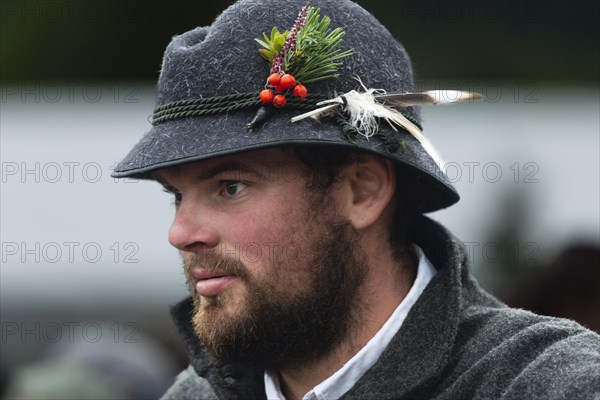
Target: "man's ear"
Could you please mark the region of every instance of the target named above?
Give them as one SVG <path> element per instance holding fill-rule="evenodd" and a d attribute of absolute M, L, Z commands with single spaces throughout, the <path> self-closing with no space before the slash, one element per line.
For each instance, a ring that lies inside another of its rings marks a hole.
<path fill-rule="evenodd" d="M 343 205 L 345 216 L 356 229 L 364 229 L 375 223 L 384 213 L 393 196 L 396 186 L 396 172 L 392 161 L 372 155 L 361 154 L 357 156 L 356 161 L 345 168 L 343 175 L 345 198 Z"/>

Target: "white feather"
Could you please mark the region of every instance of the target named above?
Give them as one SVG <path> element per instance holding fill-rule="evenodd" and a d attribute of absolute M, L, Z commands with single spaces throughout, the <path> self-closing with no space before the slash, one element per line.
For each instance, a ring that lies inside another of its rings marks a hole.
<path fill-rule="evenodd" d="M 368 139 L 378 132 L 379 124 L 377 118 L 387 118 L 387 109 L 383 106 L 375 101 L 373 94 L 377 90 L 373 89 L 369 89 L 365 92 L 360 93 L 354 90 L 344 94 L 347 103 L 345 109 L 349 116 L 349 123 L 357 129 L 358 133 L 364 136 Z"/>
<path fill-rule="evenodd" d="M 291 122 L 293 123 L 299 121 L 308 117 L 313 117 L 314 119 L 318 119 L 321 115 L 340 105 L 338 104 L 329 104 L 329 105 L 319 108 L 297 116 L 291 118 Z M 317 104 L 320 105 L 321 103 Z"/>
<path fill-rule="evenodd" d="M 384 91 L 375 89 L 368 89 L 367 91 L 359 93 L 354 90 L 344 94 L 347 103 L 344 110 L 349 114 L 349 122 L 357 129 L 358 133 L 364 136 L 368 139 L 378 132 L 379 128 L 378 118 L 386 120 L 391 127 L 397 131 L 396 127 L 400 127 L 406 130 L 421 143 L 423 147 L 436 163 L 441 167 L 443 162 L 439 154 L 432 144 L 422 133 L 418 127 L 398 111 L 375 101 L 375 94 L 380 94 Z"/>

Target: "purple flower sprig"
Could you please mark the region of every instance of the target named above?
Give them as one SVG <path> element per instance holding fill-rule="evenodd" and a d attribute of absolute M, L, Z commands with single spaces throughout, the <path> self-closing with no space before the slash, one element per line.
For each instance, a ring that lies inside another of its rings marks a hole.
<path fill-rule="evenodd" d="M 298 33 L 305 25 L 309 6 L 307 3 L 300 11 L 295 21 L 286 38 L 284 45 L 281 50 L 280 54 L 274 59 L 273 65 L 271 69 L 271 73 L 279 73 L 286 72 L 283 69 L 283 62 L 285 55 L 289 52 L 293 52 L 296 47 L 296 42 Z"/>

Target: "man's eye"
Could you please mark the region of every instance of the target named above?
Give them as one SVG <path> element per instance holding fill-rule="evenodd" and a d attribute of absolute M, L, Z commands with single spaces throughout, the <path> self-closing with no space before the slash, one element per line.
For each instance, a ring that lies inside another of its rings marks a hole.
<path fill-rule="evenodd" d="M 225 181 L 224 184 L 224 189 L 225 193 L 229 196 L 234 196 L 236 195 L 246 187 L 246 185 L 240 182 L 234 181 Z"/>
<path fill-rule="evenodd" d="M 175 204 L 178 205 L 181 203 L 182 198 L 182 194 L 179 192 L 173 192 L 174 200 Z"/>

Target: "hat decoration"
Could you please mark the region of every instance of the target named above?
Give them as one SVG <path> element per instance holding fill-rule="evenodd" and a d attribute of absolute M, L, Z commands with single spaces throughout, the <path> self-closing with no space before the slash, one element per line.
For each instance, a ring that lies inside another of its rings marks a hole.
<path fill-rule="evenodd" d="M 319 101 L 328 99 L 323 95 L 309 95 L 306 86 L 302 83 L 311 83 L 340 76 L 336 71 L 342 64 L 341 59 L 352 54 L 352 50 L 342 50 L 337 48 L 345 33 L 340 27 L 328 31 L 331 20 L 328 16 L 320 17 L 320 9 L 305 5 L 300 11 L 291 29 L 280 33 L 275 26 L 268 37 L 263 31 L 263 37 L 254 39 L 263 47 L 259 51 L 270 64 L 270 74 L 261 93 L 236 93 L 228 95 L 176 101 L 156 107 L 151 121 L 154 126 L 174 119 L 217 114 L 260 106 L 252 120 L 246 124 L 247 131 L 251 132 L 260 126 L 272 113 L 274 108 L 288 107 L 298 109 L 313 109 Z"/>
<path fill-rule="evenodd" d="M 425 137 L 419 127 L 395 108 L 402 108 L 417 105 L 451 103 L 462 101 L 471 101 L 483 98 L 480 93 L 454 90 L 436 90 L 420 92 L 387 93 L 384 89 L 366 88 L 358 76 L 354 77 L 362 87 L 363 91 L 359 92 L 355 90 L 345 93 L 332 99 L 325 100 L 315 104 L 322 107 L 291 118 L 291 122 L 296 122 L 309 117 L 316 119 L 340 110 L 346 114 L 350 125 L 360 134 L 368 139 L 379 132 L 379 120 L 384 119 L 395 132 L 398 126 L 404 129 L 417 139 L 438 165 L 442 164 L 441 157 L 430 141 Z"/>
<path fill-rule="evenodd" d="M 263 31 L 263 39 L 254 39 L 261 46 L 260 53 L 270 63 L 270 74 L 266 81 L 264 88 L 260 93 L 260 99 L 263 104 L 247 127 L 251 131 L 266 119 L 271 114 L 273 107 L 278 108 L 286 107 L 289 94 L 301 100 L 305 100 L 308 94 L 308 90 L 304 84 L 312 83 L 326 79 L 338 77 L 337 68 L 342 65 L 342 59 L 352 54 L 352 50 L 342 50 L 338 47 L 345 33 L 340 27 L 328 31 L 331 21 L 328 16 L 320 17 L 320 9 L 305 5 L 300 11 L 293 25 L 289 31 L 279 32 L 278 27 L 273 27 L 269 37 Z"/>
<path fill-rule="evenodd" d="M 422 133 L 417 105 L 446 103 L 481 98 L 480 94 L 457 91 L 415 92 L 410 58 L 401 43 L 370 13 L 351 0 L 319 0 L 317 8 L 306 5 L 293 15 L 288 11 L 298 6 L 297 0 L 238 0 L 218 17 L 210 27 L 199 27 L 174 37 L 166 48 L 157 87 L 157 100 L 152 119 L 152 127 L 117 166 L 112 176 L 154 179 L 153 172 L 160 169 L 243 152 L 282 146 L 329 146 L 348 149 L 356 149 L 391 160 L 406 174 L 415 178 L 411 188 L 423 213 L 447 207 L 458 201 L 459 195 L 445 174 L 436 153 Z"/>
<path fill-rule="evenodd" d="M 432 144 L 423 134 L 417 121 L 409 115 L 399 111 L 404 108 L 418 105 L 452 103 L 462 101 L 471 101 L 483 98 L 480 93 L 454 90 L 436 90 L 420 92 L 388 92 L 383 89 L 367 88 L 357 75 L 355 79 L 361 84 L 362 92 L 352 90 L 332 98 L 321 94 L 310 95 L 305 85 L 327 79 L 339 77 L 338 68 L 343 65 L 342 59 L 353 54 L 353 49 L 343 50 L 338 48 L 346 31 L 338 27 L 328 31 L 332 20 L 327 16 L 320 17 L 320 9 L 307 5 L 301 9 L 290 31 L 279 32 L 278 27 L 273 27 L 269 36 L 263 32 L 263 37 L 254 39 L 262 48 L 258 51 L 269 62 L 270 73 L 260 93 L 238 93 L 222 96 L 178 101 L 156 107 L 151 124 L 155 125 L 169 120 L 194 116 L 215 114 L 259 106 L 258 110 L 246 127 L 249 132 L 254 131 L 271 116 L 275 109 L 286 107 L 311 110 L 290 119 L 293 123 L 309 117 L 318 120 L 323 117 L 335 116 L 338 123 L 342 125 L 345 138 L 352 141 L 351 134 L 359 134 L 368 139 L 376 135 L 382 136 L 392 150 L 398 146 L 398 141 L 380 132 L 379 121 L 384 119 L 396 133 L 398 127 L 404 129 L 418 140 L 438 165 L 443 163 Z"/>
<path fill-rule="evenodd" d="M 337 48 L 346 32 L 338 27 L 327 33 L 331 20 L 326 16 L 320 19 L 320 9 L 305 5 L 300 11 L 293 25 L 289 31 L 280 32 L 275 26 L 268 37 L 264 32 L 262 39 L 254 39 L 262 47 L 259 51 L 271 66 L 270 73 L 259 96 L 263 106 L 259 108 L 251 122 L 246 125 L 248 130 L 252 131 L 270 116 L 274 108 L 281 108 L 286 106 L 290 94 L 300 100 L 305 100 L 309 91 L 303 83 L 311 83 L 326 79 L 338 77 L 337 68 L 343 64 L 342 59 L 351 55 L 353 50 L 343 51 Z M 383 89 L 366 88 L 358 76 L 354 76 L 364 90 L 360 92 L 353 90 L 333 98 L 319 101 L 315 104 L 317 108 L 292 118 L 290 122 L 296 122 L 309 117 L 316 119 L 334 114 L 345 114 L 345 124 L 368 139 L 379 132 L 379 120 L 385 120 L 395 132 L 398 126 L 406 130 L 422 144 L 425 149 L 440 166 L 442 161 L 432 144 L 423 134 L 419 126 L 397 109 L 416 105 L 450 103 L 475 100 L 483 97 L 480 93 L 454 90 L 437 90 L 421 92 L 388 93 Z"/>

